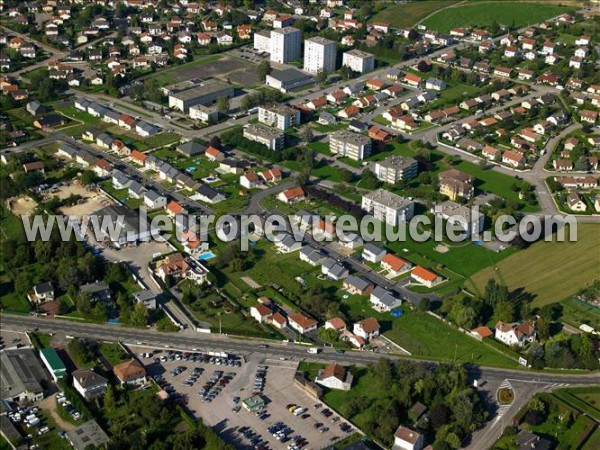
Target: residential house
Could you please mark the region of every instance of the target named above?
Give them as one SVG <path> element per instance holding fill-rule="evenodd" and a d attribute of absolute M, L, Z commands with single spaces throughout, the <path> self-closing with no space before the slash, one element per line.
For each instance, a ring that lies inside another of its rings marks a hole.
<path fill-rule="evenodd" d="M 302 313 L 293 313 L 288 315 L 288 323 L 291 328 L 297 331 L 301 334 L 305 334 L 316 330 L 318 325 L 317 321 L 310 317 Z"/>
<path fill-rule="evenodd" d="M 369 300 L 372 307 L 376 310 L 380 312 L 387 312 L 401 305 L 401 300 L 397 299 L 392 293 L 385 289 L 377 285 L 371 292 Z"/>
<path fill-rule="evenodd" d="M 368 295 L 372 291 L 373 287 L 372 283 L 364 279 L 354 275 L 350 275 L 344 280 L 343 284 L 343 288 L 348 292 L 353 295 Z"/>
<path fill-rule="evenodd" d="M 536 338 L 536 332 L 534 323 L 530 321 L 522 323 L 505 323 L 500 321 L 496 324 L 494 337 L 505 344 L 511 346 L 521 347 L 528 342 L 534 342 Z"/>
<path fill-rule="evenodd" d="M 144 385 L 146 382 L 146 371 L 143 364 L 136 359 L 131 359 L 131 360 L 121 363 L 113 367 L 114 374 L 122 385 L 131 385 L 135 386 Z"/>
<path fill-rule="evenodd" d="M 85 400 L 90 401 L 104 396 L 108 385 L 108 380 L 92 370 L 87 368 L 74 370 L 71 374 L 73 381 L 73 387 Z"/>
<path fill-rule="evenodd" d="M 321 267 L 321 273 L 334 281 L 338 281 L 345 278 L 349 275 L 348 269 L 344 267 L 345 266 L 334 259 L 329 257 L 324 260 Z"/>
<path fill-rule="evenodd" d="M 400 425 L 396 431 L 394 435 L 394 441 L 393 450 L 422 450 L 424 446 L 424 436 L 420 433 L 406 426 Z"/>
<path fill-rule="evenodd" d="M 375 245 L 371 243 L 365 243 L 361 257 L 366 261 L 375 263 L 379 262 L 386 256 L 387 252 L 386 250 Z"/>
<path fill-rule="evenodd" d="M 315 383 L 322 385 L 330 389 L 341 390 L 347 391 L 351 389 L 353 378 L 352 374 L 342 366 L 335 363 L 326 366 L 324 369 L 320 369 L 315 379 Z"/>
<path fill-rule="evenodd" d="M 428 270 L 421 266 L 416 266 L 411 272 L 411 279 L 418 283 L 423 285 L 429 288 L 431 288 L 445 280 L 441 276 L 432 271 Z"/>
<path fill-rule="evenodd" d="M 405 260 L 391 253 L 387 253 L 381 261 L 381 267 L 388 272 L 388 277 L 395 277 L 400 275 L 408 271 L 412 268 L 412 264 Z"/>
<path fill-rule="evenodd" d="M 366 341 L 368 341 L 374 337 L 379 336 L 380 325 L 376 319 L 372 318 L 367 318 L 355 323 L 353 326 L 353 333 L 357 336 L 361 337 Z"/>

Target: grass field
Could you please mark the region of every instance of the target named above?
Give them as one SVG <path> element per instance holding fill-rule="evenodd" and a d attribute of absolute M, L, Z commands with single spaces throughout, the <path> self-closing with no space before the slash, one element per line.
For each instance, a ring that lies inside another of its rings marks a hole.
<path fill-rule="evenodd" d="M 107 359 L 110 364 L 114 366 L 124 361 L 129 359 L 129 356 L 118 343 L 113 343 L 103 342 L 99 344 L 99 350 L 103 356 Z"/>
<path fill-rule="evenodd" d="M 586 303 L 575 298 L 571 298 L 560 302 L 562 308 L 561 321 L 569 324 L 578 328 L 582 324 L 587 324 L 593 327 L 597 330 L 600 329 L 600 308 L 594 306 L 588 303 Z"/>
<path fill-rule="evenodd" d="M 554 395 L 561 399 L 564 402 L 598 420 L 600 420 L 600 386 L 591 386 L 589 387 L 562 389 L 554 391 Z"/>
<path fill-rule="evenodd" d="M 442 32 L 449 32 L 452 28 L 469 26 L 486 27 L 491 25 L 494 21 L 501 25 L 516 27 L 522 27 L 540 22 L 544 20 L 573 10 L 562 6 L 539 3 L 500 2 L 491 1 L 474 3 L 447 9 L 428 18 L 424 22 L 428 29 L 432 29 Z"/>
<path fill-rule="evenodd" d="M 427 1 L 415 2 L 404 4 L 393 5 L 383 10 L 376 14 L 373 20 L 389 22 L 394 27 L 411 27 L 429 15 L 441 9 L 459 2 L 456 0 L 434 0 L 432 1 Z"/>
<path fill-rule="evenodd" d="M 467 283 L 467 287 L 478 293 L 482 292 L 488 279 L 493 277 L 505 284 L 512 290 L 521 288 L 534 296 L 533 302 L 534 306 L 541 306 L 558 301 L 574 294 L 599 277 L 598 270 L 600 266 L 600 254 L 597 250 L 600 246 L 600 230 L 597 224 L 578 224 L 577 242 L 537 242 L 527 249 L 510 256 L 500 263 L 476 273 Z"/>

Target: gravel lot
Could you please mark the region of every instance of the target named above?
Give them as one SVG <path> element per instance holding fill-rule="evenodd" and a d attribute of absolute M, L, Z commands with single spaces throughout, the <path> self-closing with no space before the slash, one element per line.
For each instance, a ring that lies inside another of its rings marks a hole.
<path fill-rule="evenodd" d="M 355 431 L 342 432 L 339 425 L 345 421 L 338 418 L 334 424 L 335 414 L 326 419 L 321 413 L 325 406 L 314 408 L 318 401 L 292 382 L 297 365 L 288 361 L 265 361 L 256 354 L 239 368 L 213 364 L 188 361 L 168 361 L 158 364 L 153 362 L 154 357 L 167 354 L 163 352 L 150 359 L 143 359 L 151 375 L 162 375 L 166 381 L 171 384 L 177 393 L 187 397 L 189 410 L 200 417 L 226 440 L 239 448 L 256 448 L 252 441 L 240 432 L 240 428 L 247 427 L 267 442 L 264 448 L 279 449 L 287 449 L 292 441 L 281 443 L 266 430 L 277 422 L 282 422 L 293 430 L 289 437 L 300 436 L 307 440 L 304 449 L 316 449 L 323 448 Z M 266 402 L 265 412 L 269 415 L 261 420 L 257 415 L 242 408 L 235 408 L 242 403 L 235 403 L 234 398 L 239 397 L 242 401 L 252 395 L 255 376 L 260 365 L 265 367 L 266 379 L 263 396 Z M 216 370 L 234 374 L 231 380 L 210 403 L 203 402 L 199 392 Z M 186 386 L 182 384 L 193 372 L 196 367 L 204 369 L 193 386 Z M 305 413 L 295 417 L 287 408 L 290 403 L 306 409 Z M 176 376 L 170 372 L 180 366 L 187 368 Z M 320 428 L 315 428 L 316 423 L 321 423 Z"/>

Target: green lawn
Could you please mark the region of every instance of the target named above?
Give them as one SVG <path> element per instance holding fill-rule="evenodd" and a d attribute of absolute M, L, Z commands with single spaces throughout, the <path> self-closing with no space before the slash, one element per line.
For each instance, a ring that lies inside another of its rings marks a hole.
<path fill-rule="evenodd" d="M 415 356 L 440 360 L 450 362 L 456 357 L 456 361 L 460 363 L 473 363 L 483 365 L 509 367 L 517 368 L 518 364 L 511 359 L 496 351 L 492 347 L 467 336 L 436 318 L 428 314 L 415 311 L 406 310 L 400 318 L 393 318 L 389 316 L 388 323 L 383 322 L 383 326 L 388 328 L 384 335 L 410 352 Z"/>
<path fill-rule="evenodd" d="M 431 1 L 423 1 L 404 4 L 393 5 L 388 7 L 376 14 L 372 20 L 389 22 L 391 26 L 399 28 L 406 27 L 411 27 L 429 15 L 441 9 L 458 2 L 458 0 L 435 0 Z"/>
<path fill-rule="evenodd" d="M 103 342 L 99 344 L 99 351 L 108 361 L 113 366 L 130 359 L 130 357 L 123 349 L 118 343 L 108 342 Z"/>
<path fill-rule="evenodd" d="M 600 386 L 586 386 L 586 387 L 562 389 L 556 390 L 552 393 L 566 403 L 600 421 Z"/>
<path fill-rule="evenodd" d="M 498 1 L 494 2 L 485 2 L 469 4 L 447 9 L 428 18 L 424 22 L 428 29 L 432 29 L 442 32 L 447 32 L 456 27 L 475 26 L 484 28 L 490 26 L 494 21 L 499 24 L 518 28 L 541 22 L 546 19 L 571 11 L 573 9 L 552 4 L 521 2 L 509 2 Z"/>
<path fill-rule="evenodd" d="M 562 307 L 561 321 L 569 324 L 578 328 L 581 324 L 587 324 L 598 330 L 600 329 L 600 308 L 574 298 L 571 298 L 560 302 L 560 306 Z"/>
<path fill-rule="evenodd" d="M 504 260 L 473 275 L 467 284 L 467 288 L 473 289 L 476 293 L 481 293 L 488 279 L 495 278 L 506 285 L 512 290 L 521 288 L 534 296 L 533 306 L 541 306 L 552 303 L 573 295 L 599 278 L 600 253 L 591 249 L 597 250 L 600 246 L 600 234 L 599 226 L 595 224 L 578 224 L 577 242 L 538 242 L 532 245 L 527 249 L 514 254 Z"/>

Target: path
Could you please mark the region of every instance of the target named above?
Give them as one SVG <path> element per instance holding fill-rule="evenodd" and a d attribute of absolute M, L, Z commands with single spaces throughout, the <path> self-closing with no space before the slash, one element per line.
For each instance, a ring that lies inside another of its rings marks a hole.
<path fill-rule="evenodd" d="M 76 425 L 66 421 L 59 416 L 57 409 L 59 406 L 56 399 L 56 394 L 53 394 L 43 400 L 39 403 L 39 407 L 44 410 L 49 412 L 52 418 L 60 429 L 67 432 L 72 430 L 76 428 Z"/>

